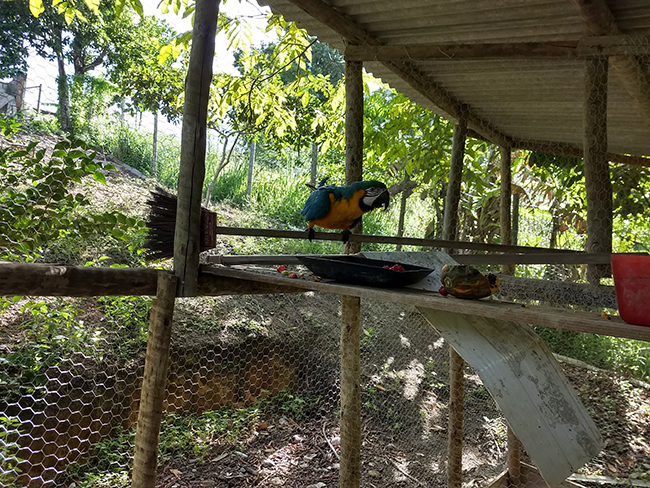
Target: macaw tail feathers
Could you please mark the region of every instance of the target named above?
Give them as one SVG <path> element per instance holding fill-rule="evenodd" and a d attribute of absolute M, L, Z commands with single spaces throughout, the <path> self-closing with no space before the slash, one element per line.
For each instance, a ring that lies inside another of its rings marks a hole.
<path fill-rule="evenodd" d="M 324 186 L 325 186 L 326 182 L 328 181 L 329 177 L 325 177 L 316 185 L 315 186 L 309 183 L 306 184 L 307 187 L 312 191 L 314 191 Z"/>

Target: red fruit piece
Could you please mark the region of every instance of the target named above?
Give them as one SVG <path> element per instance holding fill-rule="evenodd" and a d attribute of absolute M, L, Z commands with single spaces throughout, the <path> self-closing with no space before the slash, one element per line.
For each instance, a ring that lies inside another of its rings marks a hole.
<path fill-rule="evenodd" d="M 448 295 L 448 293 L 443 284 L 439 289 L 439 293 L 444 296 Z"/>
<path fill-rule="evenodd" d="M 296 273 L 291 272 L 288 276 L 288 277 L 293 279 L 297 279 L 298 277 Z"/>
<path fill-rule="evenodd" d="M 286 270 L 286 267 L 282 265 L 281 265 L 277 267 L 277 272 L 281 273 Z"/>

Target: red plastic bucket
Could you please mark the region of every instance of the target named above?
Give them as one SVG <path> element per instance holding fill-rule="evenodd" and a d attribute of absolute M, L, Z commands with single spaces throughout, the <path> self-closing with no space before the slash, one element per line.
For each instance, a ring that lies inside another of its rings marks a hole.
<path fill-rule="evenodd" d="M 611 259 L 616 293 L 620 317 L 629 324 L 650 326 L 650 256 L 637 254 L 614 254 Z"/>

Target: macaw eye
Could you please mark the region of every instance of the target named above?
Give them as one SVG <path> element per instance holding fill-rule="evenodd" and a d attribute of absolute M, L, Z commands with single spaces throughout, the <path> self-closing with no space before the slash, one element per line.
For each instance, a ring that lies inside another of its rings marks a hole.
<path fill-rule="evenodd" d="M 371 187 L 366 190 L 366 196 L 372 197 L 381 194 L 386 189 L 379 187 Z"/>

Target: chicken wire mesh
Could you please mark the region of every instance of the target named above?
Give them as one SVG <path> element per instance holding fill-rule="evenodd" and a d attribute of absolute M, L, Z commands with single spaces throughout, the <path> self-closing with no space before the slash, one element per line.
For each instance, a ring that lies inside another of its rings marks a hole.
<path fill-rule="evenodd" d="M 453 120 L 467 120 L 454 128 L 456 139 L 469 135 L 464 164 L 439 177 L 436 191 L 450 202 L 447 225 L 441 210 L 428 237 L 517 245 L 517 233 L 537 236 L 526 245 L 599 253 L 648 250 L 647 230 L 635 227 L 634 218 L 643 218 L 642 195 L 647 184 L 646 163 L 633 156 L 647 153 L 647 126 L 637 92 L 647 88 L 648 55 L 631 55 L 649 50 L 648 38 L 636 38 L 622 46 L 607 47 L 610 58 L 580 59 L 552 58 L 505 60 L 458 59 L 393 61 L 376 71 L 390 84 L 399 75 L 411 85 L 411 97 L 427 106 L 440 102 L 437 111 Z M 186 432 L 199 432 L 198 423 L 219 424 L 224 406 L 232 411 L 260 408 L 261 416 L 241 431 L 237 419 L 225 418 L 226 431 L 243 432 L 238 445 L 223 431 L 211 426 L 192 440 L 196 462 L 173 464 L 175 446 L 168 446 L 160 486 L 226 486 L 239 485 L 336 486 L 340 436 L 338 428 L 339 396 L 339 329 L 336 296 L 305 294 L 296 297 L 224 299 L 218 311 L 229 317 L 217 333 L 199 319 L 202 330 L 195 330 L 192 317 L 210 313 L 200 300 L 189 301 L 174 333 L 164 409 L 163 438 L 174 440 Z M 88 330 L 73 323 L 78 329 L 74 344 L 60 344 L 54 331 L 42 349 L 58 346 L 66 356 L 32 374 L 28 364 L 19 371 L 6 366 L 0 413 L 1 485 L 72 486 L 92 470 L 97 486 L 128 485 L 144 358 L 142 344 L 129 344 L 98 329 Z M 450 386 L 448 344 L 413 310 L 384 303 L 362 302 L 361 353 L 362 485 L 371 487 L 403 485 L 444 486 L 447 481 L 447 443 Z M 605 437 L 605 450 L 580 472 L 630 482 L 649 474 L 647 386 L 579 365 L 564 362 L 563 368 Z M 496 299 L 615 314 L 617 303 L 607 265 L 544 264 L 513 267 L 516 280 L 503 275 Z M 476 372 L 466 366 L 463 465 L 464 486 L 486 486 L 506 468 L 507 424 Z M 30 109 L 33 124 L 46 123 L 44 114 L 59 106 L 52 75 L 44 79 L 36 72 L 8 83 L 0 99 L 0 110 Z M 502 235 L 497 184 L 503 180 L 497 149 L 475 158 L 487 138 L 512 150 L 512 159 L 528 159 L 512 176 L 511 209 L 513 232 L 510 242 Z M 138 166 L 133 140 L 103 141 L 106 147 L 114 143 L 122 151 L 117 157 L 170 183 L 176 179 L 172 135 L 162 132 L 158 141 L 161 160 L 157 169 Z M 144 152 L 153 150 L 153 117 L 138 111 L 130 115 L 124 103 L 112 106 L 112 118 L 87 120 L 96 126 L 121 127 L 120 118 L 142 131 Z M 605 349 L 611 344 L 606 338 L 581 336 L 568 331 L 556 335 L 536 328 L 559 355 L 574 356 L 592 340 Z M 288 395 L 298 398 L 267 411 L 258 405 Z M 480 169 L 489 168 L 490 177 L 478 185 L 472 178 Z M 199 472 L 187 483 L 171 470 Z M 480 270 L 501 273 L 501 265 L 479 265 Z M 298 412 L 314 423 L 298 428 Z M 5 357 L 15 351 L 11 343 L 2 350 Z M 447 156 L 453 151 L 449 144 L 438 149 Z M 567 199 L 563 189 L 581 188 Z M 6 308 L 16 313 L 22 301 Z M 581 162 L 583 141 L 589 149 Z M 521 480 L 521 486 L 533 486 L 533 481 Z M 648 357 L 642 345 L 638 356 Z M 509 136 L 502 140 L 496 128 Z"/>
<path fill-rule="evenodd" d="M 212 315 L 213 299 L 195 299 L 179 305 L 174 329 L 162 425 L 160 487 L 180 480 L 172 473 L 175 469 L 211 486 L 250 486 L 285 483 L 298 487 L 322 482 L 336 487 L 339 441 L 339 348 L 338 297 L 310 292 L 299 295 L 228 297 L 218 306 L 222 315 L 199 322 L 191 316 Z M 95 486 L 128 486 L 144 361 L 143 349 L 132 351 L 120 339 L 94 336 L 76 352 L 2 395 L 2 413 L 17 422 L 5 428 L 3 441 L 3 483 L 7 486 L 70 486 L 84 471 L 93 471 Z M 446 485 L 449 402 L 449 351 L 446 343 L 415 309 L 364 299 L 362 309 L 361 358 L 362 486 L 427 485 Z M 648 461 L 643 442 L 649 428 L 646 408 L 647 391 L 610 372 L 597 372 L 568 364 L 563 368 L 607 439 L 608 448 L 580 471 L 584 472 L 629 475 Z M 463 483 L 467 486 L 485 486 L 506 468 L 508 426 L 477 373 L 466 366 L 463 435 Z M 302 402 L 279 403 L 285 409 L 266 411 L 260 405 L 288 395 Z M 233 413 L 260 408 L 260 415 L 241 423 Z M 181 449 L 182 439 L 191 432 L 192 451 Z M 242 320 L 260 317 L 255 328 L 243 327 Z M 208 322 L 224 321 L 210 332 Z M 633 394 L 634 400 L 619 397 L 623 391 Z M 218 430 L 218 422 L 226 422 L 226 430 Z M 616 411 L 618 419 L 606 418 Z"/>

